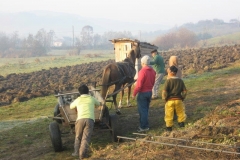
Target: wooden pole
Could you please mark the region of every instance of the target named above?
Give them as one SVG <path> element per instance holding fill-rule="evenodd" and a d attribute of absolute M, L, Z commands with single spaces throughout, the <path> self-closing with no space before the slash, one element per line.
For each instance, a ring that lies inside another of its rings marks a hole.
<path fill-rule="evenodd" d="M 74 26 L 72 26 L 73 38 L 73 49 L 74 47 Z"/>

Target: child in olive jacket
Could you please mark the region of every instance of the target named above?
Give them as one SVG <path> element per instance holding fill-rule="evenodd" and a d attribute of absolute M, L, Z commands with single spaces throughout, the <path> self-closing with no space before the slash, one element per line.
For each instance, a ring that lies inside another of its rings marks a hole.
<path fill-rule="evenodd" d="M 174 111 L 175 109 L 178 119 L 178 123 L 180 127 L 184 127 L 184 123 L 186 119 L 185 108 L 183 101 L 186 97 L 187 91 L 184 83 L 183 80 L 175 76 L 178 70 L 176 66 L 172 66 L 168 69 L 168 73 L 169 77 L 166 81 L 162 92 L 162 100 L 163 98 L 166 102 L 165 107 L 165 117 L 164 119 L 166 123 L 167 131 L 172 131 L 173 121 Z"/>

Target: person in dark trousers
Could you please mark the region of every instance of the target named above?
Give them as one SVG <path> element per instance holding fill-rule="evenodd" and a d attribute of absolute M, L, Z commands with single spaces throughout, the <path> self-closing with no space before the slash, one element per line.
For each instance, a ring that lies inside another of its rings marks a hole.
<path fill-rule="evenodd" d="M 75 136 L 74 149 L 74 153 L 72 153 L 72 156 L 79 156 L 79 159 L 87 158 L 89 156 L 88 154 L 91 137 L 93 130 L 95 118 L 94 113 L 95 106 L 99 106 L 100 102 L 90 95 L 89 94 L 89 88 L 85 85 L 81 85 L 78 89 L 80 96 L 76 99 L 70 104 L 70 109 L 74 109 L 77 110 L 77 119 L 75 123 Z"/>
<path fill-rule="evenodd" d="M 152 99 L 157 99 L 159 97 L 158 94 L 159 88 L 162 80 L 165 74 L 165 64 L 163 58 L 158 54 L 157 50 L 155 50 L 151 51 L 151 52 L 153 59 L 154 60 L 150 62 L 150 65 L 153 65 L 153 68 L 155 71 L 156 72 L 155 81 L 152 91 Z"/>
<path fill-rule="evenodd" d="M 140 118 L 139 117 L 140 123 L 140 125 L 137 131 L 140 132 L 146 131 L 149 130 L 148 113 L 149 108 L 152 94 L 152 89 L 154 85 L 156 72 L 154 71 L 152 67 L 149 66 L 150 62 L 150 57 L 146 55 L 141 58 L 141 63 L 142 67 L 138 74 L 138 77 L 133 93 L 132 97 L 134 100 L 137 94 L 137 102 L 138 110 Z"/>
<path fill-rule="evenodd" d="M 163 98 L 166 102 L 165 107 L 165 115 L 164 119 L 166 124 L 167 130 L 168 131 L 172 131 L 173 121 L 174 114 L 174 110 L 176 111 L 177 119 L 178 123 L 180 127 L 184 127 L 185 126 L 184 123 L 187 117 L 185 113 L 185 107 L 183 102 L 186 97 L 187 93 L 187 90 L 183 81 L 183 80 L 177 77 L 176 76 L 178 70 L 176 66 L 172 66 L 168 69 L 168 73 L 169 77 L 166 81 L 162 92 L 162 100 Z"/>

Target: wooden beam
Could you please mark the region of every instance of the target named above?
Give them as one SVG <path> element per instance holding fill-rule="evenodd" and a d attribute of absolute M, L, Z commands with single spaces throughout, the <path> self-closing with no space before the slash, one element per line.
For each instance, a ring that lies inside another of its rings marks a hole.
<path fill-rule="evenodd" d="M 114 95 L 119 93 L 121 91 L 125 89 L 125 88 L 130 86 L 134 83 L 135 83 L 136 80 L 133 81 L 133 82 L 129 84 L 118 90 L 108 95 L 107 94 L 107 98 L 108 98 Z"/>

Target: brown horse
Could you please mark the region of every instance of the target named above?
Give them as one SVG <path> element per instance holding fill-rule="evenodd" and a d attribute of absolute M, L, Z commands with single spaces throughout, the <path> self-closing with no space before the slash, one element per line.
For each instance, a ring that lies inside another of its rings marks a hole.
<path fill-rule="evenodd" d="M 115 85 L 115 87 L 113 93 L 119 90 L 126 85 L 131 83 L 134 82 L 134 78 L 136 73 L 135 64 L 136 58 L 140 58 L 141 57 L 139 43 L 132 43 L 132 50 L 128 53 L 127 57 L 121 62 L 118 62 L 109 64 L 104 68 L 102 76 L 102 83 L 101 96 L 106 99 L 108 89 L 110 86 Z M 117 97 L 117 93 L 112 95 L 113 99 L 113 101 L 116 111 L 117 114 L 121 114 L 120 109 L 118 109 L 122 107 L 122 99 L 124 94 L 124 90 L 123 88 L 121 98 L 120 96 L 119 106 L 117 106 L 116 97 Z M 128 88 L 127 105 L 130 106 L 129 99 L 130 101 L 131 87 L 133 85 L 129 85 Z"/>

